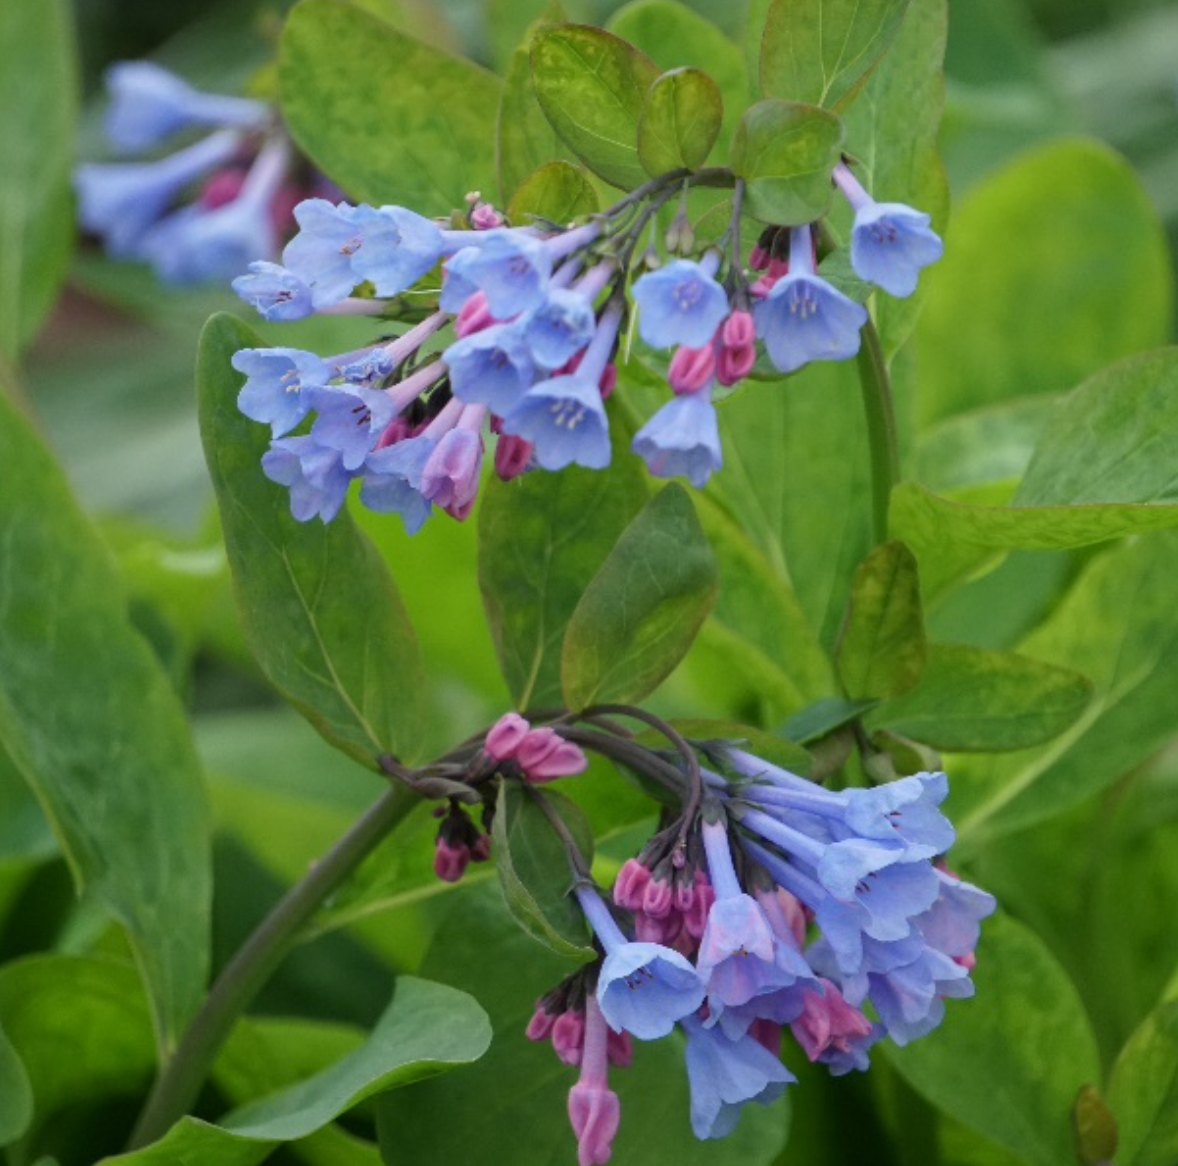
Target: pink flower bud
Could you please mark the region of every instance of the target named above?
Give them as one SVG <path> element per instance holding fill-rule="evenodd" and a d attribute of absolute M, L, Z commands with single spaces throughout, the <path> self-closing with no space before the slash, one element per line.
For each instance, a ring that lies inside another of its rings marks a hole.
<path fill-rule="evenodd" d="M 541 783 L 579 774 L 588 769 L 588 759 L 579 746 L 565 740 L 549 727 L 531 731 L 520 744 L 517 751 L 516 759 L 528 780 L 533 783 Z"/>
<path fill-rule="evenodd" d="M 476 230 L 487 230 L 502 227 L 505 222 L 504 218 L 490 203 L 479 203 L 471 213 L 470 220 L 472 227 Z"/>
<path fill-rule="evenodd" d="M 471 861 L 478 863 L 485 862 L 491 857 L 492 851 L 492 836 L 488 833 L 484 833 L 479 835 L 478 839 L 470 849 L 471 853 Z"/>
<path fill-rule="evenodd" d="M 438 837 L 436 844 L 434 867 L 435 873 L 439 879 L 451 883 L 460 881 L 470 860 L 471 850 L 463 844 L 452 844 L 443 837 Z"/>
<path fill-rule="evenodd" d="M 212 175 L 203 186 L 198 199 L 200 207 L 211 210 L 224 206 L 236 200 L 240 195 L 246 176 L 246 170 L 231 166 L 221 170 Z"/>
<path fill-rule="evenodd" d="M 717 379 L 722 385 L 731 386 L 741 382 L 752 370 L 756 361 L 756 351 L 754 347 L 734 348 L 721 348 L 717 361 Z"/>
<path fill-rule="evenodd" d="M 872 1032 L 872 1024 L 862 1012 L 848 1003 L 834 984 L 822 978 L 823 995 L 808 991 L 804 993 L 804 1012 L 790 1025 L 795 1037 L 812 1063 L 816 1061 L 830 1048 L 843 1052 L 849 1051 L 851 1039 L 869 1037 Z"/>
<path fill-rule="evenodd" d="M 613 894 L 614 902 L 620 907 L 630 910 L 641 909 L 644 892 L 651 879 L 651 870 L 636 859 L 628 859 L 620 870 L 615 883 Z"/>
<path fill-rule="evenodd" d="M 294 208 L 306 198 L 305 191 L 295 186 L 286 185 L 275 194 L 270 206 L 270 221 L 277 235 L 287 239 L 295 230 Z"/>
<path fill-rule="evenodd" d="M 524 474 L 529 468 L 533 460 L 534 447 L 532 443 L 521 437 L 510 435 L 501 435 L 498 439 L 495 454 L 495 471 L 502 480 L 509 481 Z"/>
<path fill-rule="evenodd" d="M 606 1166 L 612 1155 L 612 1147 L 620 1122 L 620 1103 L 617 1095 L 606 1086 L 597 1086 L 580 1081 L 570 1090 L 568 1106 L 570 1121 L 578 1140 L 578 1166 Z"/>
<path fill-rule="evenodd" d="M 610 1030 L 607 1037 L 608 1060 L 610 1065 L 621 1068 L 628 1068 L 632 1064 L 633 1056 L 633 1045 L 631 1036 L 627 1031 L 617 1032 Z"/>
<path fill-rule="evenodd" d="M 755 1019 L 749 1029 L 750 1036 L 775 1056 L 780 1057 L 781 1052 L 783 1028 L 780 1024 L 765 1018 Z"/>
<path fill-rule="evenodd" d="M 484 748 L 488 755 L 498 762 L 514 759 L 520 744 L 530 731 L 530 725 L 527 720 L 515 713 L 509 713 L 501 717 L 487 734 Z"/>
<path fill-rule="evenodd" d="M 761 271 L 765 270 L 768 266 L 770 262 L 770 255 L 768 251 L 763 248 L 758 244 L 754 246 L 750 254 L 749 264 L 751 269 Z"/>
<path fill-rule="evenodd" d="M 551 1034 L 553 1046 L 558 1056 L 563 1063 L 570 1066 L 577 1066 L 581 1064 L 584 1049 L 586 1020 L 584 1012 L 567 1010 L 555 1019 Z"/>
<path fill-rule="evenodd" d="M 763 299 L 770 293 L 777 282 L 789 272 L 789 265 L 787 261 L 779 259 L 771 259 L 766 272 L 751 288 L 752 294 L 759 299 Z"/>
<path fill-rule="evenodd" d="M 543 1000 L 537 1002 L 534 1012 L 525 1031 L 526 1038 L 534 1042 L 546 1040 L 551 1033 L 557 1019 L 556 1015 L 547 1011 Z"/>
<path fill-rule="evenodd" d="M 618 371 L 616 365 L 610 361 L 606 366 L 599 383 L 599 386 L 603 400 L 608 400 L 617 387 L 618 379 Z"/>
<path fill-rule="evenodd" d="M 489 309 L 485 294 L 481 291 L 476 291 L 464 304 L 455 320 L 455 332 L 458 337 L 462 338 L 485 329 L 497 323 Z"/>
<path fill-rule="evenodd" d="M 696 939 L 702 938 L 707 922 L 707 918 L 716 897 L 715 892 L 707 875 L 701 868 L 695 871 L 695 892 L 691 910 L 684 914 L 684 929 Z"/>
<path fill-rule="evenodd" d="M 668 372 L 668 382 L 675 393 L 681 395 L 699 392 L 710 383 L 715 373 L 716 359 L 714 346 L 710 343 L 702 348 L 689 348 L 683 345 L 677 349 L 671 361 Z"/>
<path fill-rule="evenodd" d="M 682 917 L 676 912 L 662 918 L 656 918 L 640 911 L 635 913 L 634 918 L 636 935 L 639 941 L 670 946 L 682 931 Z"/>
<path fill-rule="evenodd" d="M 739 309 L 733 311 L 727 318 L 721 327 L 721 339 L 724 346 L 728 348 L 740 348 L 754 346 L 756 341 L 755 321 L 751 313 Z"/>
<path fill-rule="evenodd" d="M 666 919 L 673 909 L 673 892 L 671 884 L 668 879 L 656 876 L 650 880 L 644 893 L 642 908 L 647 915 L 657 919 Z"/>
<path fill-rule="evenodd" d="M 378 440 L 376 448 L 382 449 L 413 436 L 413 426 L 404 416 L 398 416 L 385 429 Z"/>

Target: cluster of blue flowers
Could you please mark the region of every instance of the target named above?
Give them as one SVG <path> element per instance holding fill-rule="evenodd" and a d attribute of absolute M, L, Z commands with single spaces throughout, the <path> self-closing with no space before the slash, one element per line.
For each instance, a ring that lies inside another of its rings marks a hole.
<path fill-rule="evenodd" d="M 101 238 L 112 257 L 148 262 L 163 281 L 180 285 L 230 280 L 254 258 L 275 256 L 293 227 L 292 207 L 310 193 L 335 191 L 325 180 L 306 173 L 267 104 L 252 99 L 199 92 L 170 71 L 148 62 L 123 62 L 111 67 L 106 78 L 111 100 L 106 119 L 107 136 L 116 150 L 126 156 L 144 156 L 180 137 L 187 144 L 155 160 L 84 164 L 75 173 L 81 226 Z M 213 131 L 191 141 L 191 130 Z"/>
<path fill-rule="evenodd" d="M 686 846 L 678 829 L 657 836 L 641 857 L 625 864 L 614 887 L 614 903 L 628 913 L 623 921 L 592 886 L 582 882 L 575 892 L 603 953 L 594 990 L 572 995 L 583 1020 L 578 1038 L 583 1047 L 580 1109 L 598 1116 L 577 1128 L 582 1166 L 607 1162 L 621 1112 L 608 1086 L 605 1055 L 588 1062 L 594 1025 L 641 1040 L 661 1039 L 678 1027 L 686 1034 L 693 1130 L 699 1138 L 718 1138 L 732 1132 L 746 1103 L 769 1104 L 796 1080 L 781 1060 L 783 1029 L 788 1026 L 806 1056 L 838 1075 L 868 1068 L 870 1048 L 885 1037 L 902 1046 L 931 1032 L 944 1018 L 946 998 L 970 997 L 981 921 L 995 911 L 994 897 L 950 874 L 939 858 L 954 844 L 954 829 L 938 808 L 948 792 L 944 773 L 922 773 L 873 788 L 829 791 L 724 742 L 707 747 L 730 776 L 702 771 L 709 792 Z M 550 1030 L 570 992 L 542 1000 L 528 1035 Z"/>
<path fill-rule="evenodd" d="M 723 461 L 713 396 L 718 386 L 733 387 L 754 369 L 760 341 L 776 369 L 787 374 L 814 360 L 846 360 L 857 353 L 868 312 L 816 274 L 815 236 L 810 226 L 768 230 L 752 253 L 751 266 L 763 272 L 754 284 L 726 244 L 708 247 L 700 257 L 631 263 L 636 237 L 633 198 L 575 228 L 509 226 L 495 209 L 471 194 L 465 230 L 425 219 L 408 209 L 306 200 L 294 210 L 300 230 L 283 251 L 282 263 L 254 262 L 233 287 L 269 321 L 295 320 L 317 313 L 383 316 L 404 311 L 406 292 L 437 309 L 396 341 L 328 358 L 283 347 L 239 352 L 234 366 L 249 377 L 239 402 L 246 416 L 272 426 L 274 445 L 262 463 L 268 477 L 290 488 L 294 516 L 330 521 L 342 506 L 352 480 L 361 479 L 361 502 L 377 511 L 398 513 L 414 533 L 437 507 L 463 519 L 477 492 L 487 434 L 496 435 L 495 468 L 506 479 L 537 467 L 553 472 L 574 464 L 599 470 L 611 461 L 606 401 L 616 381 L 615 355 L 632 299 L 642 340 L 654 350 L 674 349 L 666 376 L 674 396 L 638 431 L 632 447 L 656 477 L 685 477 L 702 488 Z M 941 244 L 925 215 L 898 204 L 875 204 L 842 163 L 831 177 L 856 209 L 850 259 L 859 276 L 898 296 L 912 294 L 919 270 L 941 256 Z M 450 324 L 455 337 L 443 348 L 433 338 Z"/>

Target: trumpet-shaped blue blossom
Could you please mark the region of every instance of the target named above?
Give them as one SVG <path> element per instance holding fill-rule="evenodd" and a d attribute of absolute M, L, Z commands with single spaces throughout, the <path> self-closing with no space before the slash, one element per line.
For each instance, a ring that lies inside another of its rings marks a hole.
<path fill-rule="evenodd" d="M 878 203 L 870 197 L 844 163 L 835 168 L 834 179 L 847 198 L 855 212 L 851 243 L 851 260 L 853 269 L 860 278 L 876 285 L 898 298 L 907 298 L 915 292 L 920 270 L 940 260 L 944 249 L 942 240 L 931 228 L 929 215 L 900 203 Z"/>
<path fill-rule="evenodd" d="M 286 322 L 305 318 L 315 313 L 311 290 L 305 282 L 294 273 L 280 265 L 267 261 L 256 261 L 249 264 L 249 274 L 239 276 L 232 281 L 232 288 L 237 295 L 269 321 Z"/>
<path fill-rule="evenodd" d="M 790 235 L 790 270 L 753 309 L 757 330 L 775 367 L 783 373 L 790 373 L 815 360 L 840 361 L 856 356 L 860 346 L 860 332 L 868 320 L 867 310 L 844 295 L 816 274 L 810 227 L 792 228 Z"/>
<path fill-rule="evenodd" d="M 639 330 L 643 340 L 652 347 L 663 348 L 679 345 L 698 347 L 710 340 L 729 312 L 728 294 L 714 278 L 719 264 L 719 254 L 712 250 L 698 263 L 686 260 L 675 260 L 660 269 L 643 275 L 633 286 L 632 293 L 639 310 Z"/>
<path fill-rule="evenodd" d="M 500 324 L 473 333 L 455 342 L 445 351 L 444 358 L 450 370 L 451 382 L 454 395 L 467 404 L 488 406 L 498 415 L 505 415 L 518 404 L 535 377 L 535 369 L 530 348 L 526 342 L 522 328 L 514 324 Z"/>
<path fill-rule="evenodd" d="M 311 389 L 327 387 L 334 375 L 329 365 L 314 354 L 296 349 L 279 347 L 264 349 L 243 349 L 233 354 L 232 365 L 236 370 L 246 374 L 248 380 L 239 393 L 237 403 L 241 412 L 251 420 L 271 425 L 273 437 L 280 437 L 295 429 L 311 409 Z"/>
<path fill-rule="evenodd" d="M 166 69 L 150 62 L 118 62 L 107 71 L 106 83 L 112 99 L 106 118 L 107 135 L 116 148 L 127 153 L 140 153 L 151 149 L 179 131 L 194 126 L 233 127 L 246 130 L 261 129 L 269 119 L 268 106 L 255 100 L 200 92 Z"/>
<path fill-rule="evenodd" d="M 936 869 L 939 886 L 938 898 L 928 910 L 917 917 L 914 921 L 929 946 L 955 959 L 971 957 L 979 941 L 981 921 L 994 913 L 997 905 L 993 896 L 945 871 Z"/>
<path fill-rule="evenodd" d="M 437 443 L 423 434 L 370 453 L 365 462 L 361 499 L 363 505 L 374 512 L 400 514 L 407 532 L 411 535 L 418 533 L 432 513 L 432 503 L 421 493 L 422 475 Z"/>
<path fill-rule="evenodd" d="M 399 412 L 395 399 L 383 390 L 375 390 L 347 384 L 341 386 L 312 390 L 311 405 L 318 415 L 310 433 L 323 446 L 337 451 L 345 470 L 357 472 L 376 446 L 381 435 Z"/>
<path fill-rule="evenodd" d="M 507 320 L 540 307 L 553 266 L 552 250 L 541 240 L 527 232 L 497 231 L 473 232 L 471 245 L 455 253 L 447 263 L 448 279 L 461 281 L 458 286 L 471 286 L 484 292 L 492 315 L 497 319 Z"/>
<path fill-rule="evenodd" d="M 78 167 L 75 176 L 81 225 L 88 231 L 101 235 L 111 255 L 124 257 L 135 256 L 146 232 L 170 207 L 185 188 L 215 168 L 228 162 L 238 150 L 239 136 L 224 130 L 158 161 L 142 163 L 86 164 Z"/>
<path fill-rule="evenodd" d="M 292 515 L 300 522 L 318 517 L 325 523 L 333 520 L 343 506 L 350 483 L 354 476 L 343 467 L 338 451 L 323 446 L 310 436 L 280 438 L 262 458 L 262 468 L 267 478 L 290 489 Z"/>
<path fill-rule="evenodd" d="M 776 1056 L 747 1034 L 733 1040 L 717 1027 L 708 1027 L 695 1016 L 686 1016 L 682 1022 L 687 1038 L 686 1062 L 690 1086 L 692 1127 L 696 1137 L 707 1140 L 725 1137 L 735 1129 L 744 1105 L 752 1102 L 766 1106 L 778 1099 L 789 1084 L 796 1083 L 796 1079 Z"/>
<path fill-rule="evenodd" d="M 629 941 L 621 931 L 601 897 L 591 888 L 580 886 L 575 890 L 581 907 L 606 953 L 598 981 L 597 1000 L 610 1027 L 618 1032 L 625 1031 L 642 1040 L 658 1039 L 669 1034 L 679 1020 L 697 1011 L 704 1000 L 705 988 L 692 964 L 676 951 L 658 944 Z"/>
<path fill-rule="evenodd" d="M 545 370 L 559 369 L 588 344 L 595 330 L 596 318 L 591 300 L 577 291 L 559 288 L 550 290 L 542 303 L 527 317 L 524 327 L 524 339 L 537 364 Z"/>
<path fill-rule="evenodd" d="M 696 488 L 704 488 L 712 473 L 722 468 L 723 460 L 715 409 L 711 400 L 711 389 L 709 385 L 698 392 L 676 396 L 659 410 L 636 434 L 632 444 L 633 451 L 642 457 L 652 475 L 659 478 L 687 477 Z"/>

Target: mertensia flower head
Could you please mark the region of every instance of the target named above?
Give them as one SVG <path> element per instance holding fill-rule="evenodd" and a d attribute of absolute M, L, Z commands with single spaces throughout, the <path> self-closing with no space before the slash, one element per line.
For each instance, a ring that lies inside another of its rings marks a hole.
<path fill-rule="evenodd" d="M 716 405 L 758 368 L 761 353 L 778 373 L 792 373 L 815 361 L 852 359 L 869 311 L 822 277 L 817 262 L 819 235 L 810 225 L 766 229 L 752 253 L 756 281 L 744 267 L 737 212 L 726 237 L 680 255 L 696 239 L 681 211 L 665 262 L 637 248 L 661 208 L 687 179 L 674 175 L 647 184 L 608 210 L 565 228 L 543 221 L 511 224 L 475 192 L 464 215 L 431 221 L 406 208 L 307 199 L 294 209 L 299 228 L 277 263 L 257 259 L 232 282 L 238 294 L 268 320 L 288 321 L 319 313 L 417 320 L 403 335 L 347 357 L 369 371 L 361 400 L 347 362 L 283 348 L 239 354 L 236 367 L 250 375 L 239 404 L 249 417 L 273 425 L 278 456 L 267 455 L 267 474 L 291 488 L 295 517 L 330 520 L 342 506 L 351 481 L 361 480 L 360 501 L 375 510 L 399 513 L 412 533 L 438 508 L 461 520 L 473 506 L 487 442 L 496 440 L 495 470 L 508 479 L 531 470 L 604 469 L 614 457 L 608 400 L 618 378 L 619 351 L 639 338 L 648 366 L 663 368 L 672 396 L 639 426 L 630 444 L 655 478 L 685 478 L 702 489 L 725 462 Z M 888 204 L 886 220 L 907 243 L 870 248 L 856 227 L 851 258 L 859 277 L 904 295 L 917 267 L 931 261 L 930 232 Z M 842 163 L 832 177 L 862 210 L 866 196 Z M 315 393 L 306 395 L 306 369 L 316 370 Z M 285 370 L 267 381 L 258 379 L 263 366 Z"/>

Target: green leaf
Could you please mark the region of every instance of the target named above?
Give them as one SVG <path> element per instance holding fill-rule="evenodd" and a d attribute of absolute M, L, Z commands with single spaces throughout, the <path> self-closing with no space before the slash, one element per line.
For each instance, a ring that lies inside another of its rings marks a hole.
<path fill-rule="evenodd" d="M 561 138 L 591 170 L 613 185 L 627 190 L 644 182 L 647 176 L 638 158 L 637 141 L 638 125 L 648 90 L 660 74 L 653 61 L 617 36 L 589 26 L 567 24 L 541 29 L 532 43 L 531 58 L 535 91 L 546 116 Z"/>
<path fill-rule="evenodd" d="M 984 924 L 974 979 L 977 990 L 975 1000 L 948 1002 L 948 1015 L 941 1029 L 902 1049 L 888 1047 L 888 1058 L 910 1084 L 938 1108 L 1040 1166 L 1057 1166 L 1075 1159 L 1070 1115 L 1079 1087 L 1099 1080 L 1100 1070 L 1096 1044 L 1087 1017 L 1071 981 L 1035 934 L 1009 917 L 999 916 Z"/>
<path fill-rule="evenodd" d="M 746 707 L 751 700 L 763 709 L 764 723 L 775 723 L 832 690 L 833 682 L 830 663 L 788 579 L 774 567 L 731 516 L 706 494 L 696 497 L 697 512 L 716 557 L 720 575 L 720 596 L 688 660 L 693 660 L 704 651 L 698 670 L 712 691 L 722 675 L 731 674 L 733 688 L 746 696 L 732 707 Z"/>
<path fill-rule="evenodd" d="M 832 190 L 830 175 L 840 156 L 844 133 L 840 118 L 818 107 L 797 102 L 773 99 L 760 102 L 748 108 L 738 125 L 731 151 L 731 168 L 746 181 L 747 206 L 751 214 L 763 221 L 787 226 L 808 223 L 822 217 L 830 203 Z"/>
<path fill-rule="evenodd" d="M 876 549 L 856 570 L 850 602 L 837 653 L 839 673 L 849 699 L 858 700 L 899 696 L 917 685 L 925 666 L 927 651 L 916 559 L 903 543 L 889 541 Z"/>
<path fill-rule="evenodd" d="M 76 88 L 71 9 L 65 0 L 48 0 L 32 4 L 5 4 L 0 12 L 0 107 L 20 114 L 3 118 L 0 131 L 0 245 L 0 353 L 14 360 L 35 335 L 53 306 L 67 271 L 74 238 L 72 189 Z"/>
<path fill-rule="evenodd" d="M 562 654 L 562 682 L 568 708 L 580 709 L 599 701 L 641 701 L 667 676 L 686 653 L 716 599 L 718 584 L 716 563 L 689 496 L 680 486 L 672 485 L 661 490 L 631 522 L 583 594 L 567 625 Z"/>
<path fill-rule="evenodd" d="M 1173 312 L 1173 280 L 1164 233 L 1140 181 L 1124 160 L 1100 144 L 1072 139 L 1030 151 L 976 188 L 955 213 L 943 261 L 923 274 L 929 296 L 915 336 L 920 376 L 918 411 L 922 425 L 966 409 L 1032 393 L 1051 393 L 1070 388 L 1116 359 L 1168 342 Z"/>
<path fill-rule="evenodd" d="M 530 175 L 518 186 L 508 206 L 508 217 L 516 225 L 528 225 L 533 219 L 544 220 L 559 224 L 568 224 L 579 217 L 596 213 L 599 209 L 596 191 L 582 171 L 568 162 L 558 160 L 544 165 Z"/>
<path fill-rule="evenodd" d="M 505 680 L 519 708 L 542 707 L 561 703 L 560 652 L 566 626 L 584 591 L 631 520 L 636 516 L 648 497 L 648 486 L 639 461 L 628 453 L 629 437 L 615 421 L 614 453 L 609 473 L 571 467 L 557 474 L 533 473 L 508 483 L 492 477 L 484 486 L 479 519 L 479 580 L 487 616 Z"/>
<path fill-rule="evenodd" d="M 1178 685 L 1178 639 L 1173 618 L 1173 580 L 1178 572 L 1178 534 L 1167 532 L 1105 553 L 1091 563 L 1048 620 L 1019 646 L 1039 659 L 1084 671 L 1096 684 L 1096 697 L 1084 716 L 1064 738 L 1051 746 L 1008 759 L 972 758 L 954 777 L 960 839 L 971 847 L 983 846 L 988 838 L 1039 822 L 1097 793 L 1146 760 L 1173 736 L 1173 693 Z"/>
<path fill-rule="evenodd" d="M 817 702 L 791 717 L 780 730 L 784 736 L 801 744 L 813 742 L 850 723 L 878 705 L 878 700 L 849 701 L 838 698 L 828 698 Z"/>
<path fill-rule="evenodd" d="M 394 584 L 374 547 L 356 528 L 346 510 L 331 523 L 299 523 L 290 515 L 288 491 L 264 478 L 258 461 L 270 443 L 266 428 L 248 420 L 235 407 L 242 380 L 229 363 L 235 351 L 259 344 L 259 338 L 234 317 L 221 315 L 211 319 L 202 336 L 197 371 L 202 438 L 217 496 L 246 637 L 267 678 L 330 741 L 371 768 L 381 752 L 412 756 L 422 734 L 425 685 L 418 644 Z"/>
<path fill-rule="evenodd" d="M 276 1145 L 310 1136 L 361 1101 L 385 1091 L 401 1088 L 478 1059 L 490 1045 L 491 1031 L 485 1013 L 472 997 L 450 987 L 403 975 L 397 979 L 393 999 L 362 1047 L 331 1067 L 276 1094 L 233 1111 L 217 1125 L 191 1117 L 183 1117 L 162 1139 L 138 1151 L 102 1160 L 112 1166 L 171 1166 L 178 1161 L 216 1161 L 219 1166 L 251 1166 L 265 1159 Z"/>
<path fill-rule="evenodd" d="M 728 741 L 781 768 L 787 769 L 801 776 L 808 776 L 814 760 L 805 749 L 793 741 L 758 728 L 730 721 L 701 718 L 675 718 L 670 723 L 681 735 L 690 741 L 705 743 L 715 741 Z M 656 730 L 652 729 L 640 734 L 638 740 L 652 748 L 668 749 L 668 741 Z"/>
<path fill-rule="evenodd" d="M 934 229 L 943 235 L 948 225 L 949 187 L 937 150 L 944 103 L 943 63 L 948 25 L 948 0 L 910 0 L 899 32 L 856 100 L 845 112 L 847 148 L 859 165 L 859 176 L 878 201 L 905 203 L 932 215 Z M 873 307 L 884 350 L 890 356 L 896 352 L 915 326 L 927 293 L 928 281 L 922 278 L 916 293 L 905 300 L 878 294 Z M 843 221 L 850 222 L 849 207 Z"/>
<path fill-rule="evenodd" d="M 1094 687 L 1088 679 L 1077 672 L 1014 653 L 984 650 L 960 645 L 931 644 L 925 669 L 918 685 L 909 692 L 883 703 L 868 719 L 872 727 L 883 726 L 940 750 L 994 752 L 1020 749 L 1051 740 L 1075 723 L 1091 702 Z"/>
<path fill-rule="evenodd" d="M 126 927 L 152 998 L 160 1046 L 166 1049 L 200 1002 L 207 970 L 210 885 L 207 812 L 200 769 L 182 708 L 154 654 L 130 623 L 122 583 L 104 547 L 71 496 L 63 476 L 31 428 L 0 393 L 0 540 L 7 569 L 0 573 L 0 729 L 6 752 L 39 799 L 65 852 L 76 882 Z"/>
<path fill-rule="evenodd" d="M 595 957 L 582 912 L 572 894 L 573 877 L 567 850 L 529 788 L 520 783 L 504 781 L 501 786 L 493 826 L 495 864 L 506 903 L 517 924 L 530 936 L 565 958 L 585 963 Z M 593 837 L 587 822 L 576 806 L 560 795 L 545 791 L 544 796 L 568 827 L 587 866 L 592 861 Z"/>
<path fill-rule="evenodd" d="M 5 1146 L 23 1134 L 32 1123 L 34 1101 L 30 1082 L 22 1061 L 0 1025 L 0 1147 Z"/>
<path fill-rule="evenodd" d="M 499 187 L 504 202 L 510 202 L 527 177 L 535 171 L 561 156 L 563 149 L 555 132 L 541 109 L 533 89 L 530 53 L 532 39 L 539 28 L 565 20 L 556 3 L 549 5 L 538 21 L 530 27 L 523 42 L 511 55 L 499 110 L 497 140 L 497 159 Z"/>
<path fill-rule="evenodd" d="M 303 0 L 291 13 L 284 30 L 279 61 L 282 111 L 298 146 L 354 199 L 379 204 L 399 203 L 425 215 L 446 215 L 463 205 L 467 191 L 494 189 L 496 124 L 503 82 L 485 69 L 417 41 L 364 11 L 333 0 Z"/>
<path fill-rule="evenodd" d="M 738 120 L 749 101 L 749 80 L 741 49 L 710 21 L 676 0 L 634 0 L 614 13 L 608 22 L 609 30 L 644 52 L 664 71 L 688 67 L 706 72 L 715 82 L 721 94 L 724 115 L 720 146 L 721 158 L 731 138 Z"/>
<path fill-rule="evenodd" d="M 642 165 L 653 178 L 678 169 L 698 169 L 706 161 L 719 133 L 723 117 L 723 103 L 717 84 L 705 73 L 697 69 L 681 68 L 662 75 L 649 90 L 638 126 L 638 152 Z"/>
<path fill-rule="evenodd" d="M 443 1162 L 474 1161 L 519 1166 L 555 1166 L 576 1161 L 576 1140 L 568 1123 L 567 1098 L 578 1072 L 561 1064 L 548 1043 L 528 1041 L 523 1034 L 537 999 L 567 975 L 568 965 L 515 928 L 496 889 L 485 885 L 458 894 L 436 932 L 422 974 L 442 977 L 477 996 L 490 1015 L 496 1038 L 484 1059 L 441 1082 L 425 1082 L 411 1092 L 390 1094 L 378 1100 L 378 1128 L 386 1157 L 400 1166 L 433 1166 Z M 683 1045 L 677 1034 L 665 1040 L 645 1043 L 635 1050 L 635 1070 L 612 1072 L 610 1084 L 620 1097 L 623 1117 L 609 1166 L 771 1166 L 785 1145 L 788 1100 L 766 1108 L 749 1104 L 736 1130 L 723 1141 L 700 1142 L 691 1132 Z M 504 1087 L 504 1083 L 526 1083 L 526 1087 Z"/>
<path fill-rule="evenodd" d="M 1170 1001 L 1151 1013 L 1134 1033 L 1118 1057 L 1109 1085 L 1108 1098 L 1119 1125 L 1120 1143 L 1117 1161 L 1124 1166 L 1169 1166 L 1178 1159 L 1178 1001 Z"/>
<path fill-rule="evenodd" d="M 768 11 L 761 44 L 760 81 L 765 96 L 793 99 L 837 109 L 850 104 L 898 32 L 909 0 L 775 0 Z"/>
<path fill-rule="evenodd" d="M 131 965 L 107 960 L 58 955 L 39 955 L 12 962 L 0 969 L 0 1023 L 21 1063 L 34 1099 L 29 1141 L 40 1129 L 52 1130 L 58 1116 L 68 1107 L 137 1095 L 148 1087 L 155 1064 L 151 1018 L 139 979 Z M 0 1090 L 0 1114 L 12 1098 L 19 1114 L 21 1095 Z"/>

